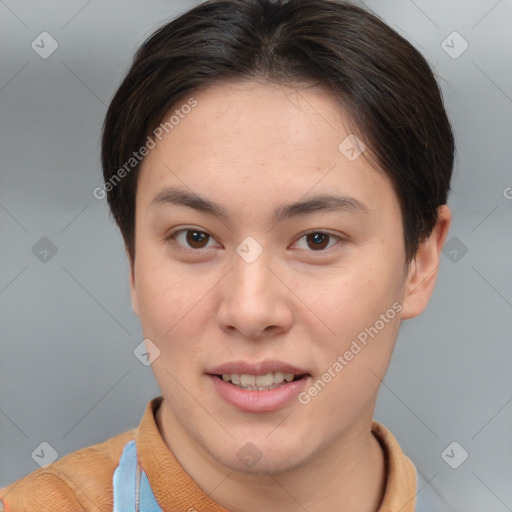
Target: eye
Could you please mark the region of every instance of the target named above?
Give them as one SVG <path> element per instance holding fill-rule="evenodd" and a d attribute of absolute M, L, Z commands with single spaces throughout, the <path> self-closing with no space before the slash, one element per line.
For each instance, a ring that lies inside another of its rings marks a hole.
<path fill-rule="evenodd" d="M 167 239 L 175 241 L 181 246 L 186 249 L 203 249 L 216 246 L 214 242 L 211 246 L 209 243 L 214 241 L 212 236 L 205 232 L 197 229 L 188 228 L 178 230 L 167 236 Z M 323 251 L 331 247 L 341 240 L 341 237 L 320 231 L 315 231 L 304 234 L 295 244 L 297 248 L 319 252 Z"/>
<path fill-rule="evenodd" d="M 307 233 L 300 238 L 297 243 L 298 244 L 304 239 L 306 246 L 298 247 L 301 249 L 310 249 L 314 251 L 321 251 L 327 248 L 332 247 L 336 242 L 341 240 L 341 237 L 336 236 L 331 234 L 319 231 L 315 231 L 313 232 Z M 330 242 L 335 242 L 331 244 Z"/>
<path fill-rule="evenodd" d="M 209 247 L 208 242 L 214 238 L 210 235 L 202 231 L 194 229 L 182 229 L 170 234 L 167 238 L 169 240 L 174 240 L 176 241 L 185 248 L 196 249 L 201 249 Z"/>

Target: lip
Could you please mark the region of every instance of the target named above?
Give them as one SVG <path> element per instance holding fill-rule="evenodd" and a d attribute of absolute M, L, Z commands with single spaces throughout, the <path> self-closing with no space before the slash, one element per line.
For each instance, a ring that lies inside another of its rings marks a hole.
<path fill-rule="evenodd" d="M 232 373 L 254 375 L 262 375 L 268 373 L 275 372 L 292 373 L 298 375 L 309 374 L 308 370 L 277 360 L 266 360 L 252 363 L 240 360 L 226 363 L 216 366 L 206 373 L 217 375 L 221 375 L 224 373 L 234 374 Z"/>
<path fill-rule="evenodd" d="M 310 376 L 308 375 L 298 380 L 287 383 L 271 390 L 264 391 L 250 390 L 239 388 L 232 384 L 224 381 L 216 375 L 208 375 L 208 376 L 216 390 L 224 401 L 244 412 L 269 412 L 284 408 L 284 407 L 297 400 L 300 393 L 306 385 Z"/>
<path fill-rule="evenodd" d="M 298 367 L 278 360 L 267 360 L 258 362 L 235 361 L 222 364 L 214 367 L 208 372 L 208 376 L 214 387 L 224 401 L 244 412 L 269 412 L 278 410 L 297 400 L 299 393 L 303 390 L 311 376 L 307 370 Z M 224 381 L 218 376 L 224 374 L 234 374 L 261 375 L 275 372 L 291 373 L 304 376 L 298 380 L 285 383 L 274 389 L 265 391 L 249 390 L 239 388 L 228 382 Z"/>

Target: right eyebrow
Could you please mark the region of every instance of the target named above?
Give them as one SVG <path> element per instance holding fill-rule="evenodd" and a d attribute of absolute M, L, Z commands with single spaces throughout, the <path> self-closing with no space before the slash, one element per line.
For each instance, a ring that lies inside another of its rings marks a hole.
<path fill-rule="evenodd" d="M 203 198 L 197 194 L 186 190 L 172 187 L 166 187 L 154 197 L 150 204 L 150 207 L 161 205 L 172 204 L 186 206 L 205 213 L 223 218 L 227 220 L 229 217 L 224 207 L 213 201 Z"/>
<path fill-rule="evenodd" d="M 369 213 L 370 209 L 365 204 L 353 197 L 335 194 L 320 194 L 305 200 L 280 205 L 273 211 L 273 218 L 277 220 L 310 214 L 322 211 L 345 211 L 355 213 L 364 214 Z M 211 200 L 204 198 L 193 192 L 173 187 L 166 187 L 156 195 L 150 204 L 150 207 L 169 204 L 185 206 L 202 212 L 229 220 L 229 216 L 225 207 Z"/>

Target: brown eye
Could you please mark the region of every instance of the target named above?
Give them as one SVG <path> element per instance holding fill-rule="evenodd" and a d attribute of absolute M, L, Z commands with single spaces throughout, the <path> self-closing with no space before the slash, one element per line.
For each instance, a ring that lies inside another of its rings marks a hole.
<path fill-rule="evenodd" d="M 305 234 L 300 237 L 295 244 L 296 248 L 311 252 L 325 252 L 338 242 L 343 240 L 342 237 L 320 231 L 312 231 Z"/>
<path fill-rule="evenodd" d="M 325 248 L 328 244 L 330 236 L 329 234 L 318 232 L 316 233 L 311 233 L 306 236 L 307 243 L 310 248 L 314 250 L 321 250 Z"/>
<path fill-rule="evenodd" d="M 168 240 L 176 241 L 182 248 L 187 249 L 201 249 L 211 247 L 208 244 L 212 239 L 211 235 L 201 231 L 193 229 L 182 229 L 175 232 L 168 236 Z"/>
<path fill-rule="evenodd" d="M 205 233 L 198 231 L 186 230 L 186 239 L 187 243 L 193 248 L 201 248 L 205 247 L 208 242 L 209 236 Z"/>

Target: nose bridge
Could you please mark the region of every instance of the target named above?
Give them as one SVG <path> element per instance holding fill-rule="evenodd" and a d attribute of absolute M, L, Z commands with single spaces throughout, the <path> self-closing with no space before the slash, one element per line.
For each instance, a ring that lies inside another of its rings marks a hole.
<path fill-rule="evenodd" d="M 234 259 L 234 266 L 232 279 L 232 289 L 240 299 L 248 299 L 251 301 L 265 298 L 273 288 L 269 280 L 276 279 L 269 269 L 270 263 L 270 254 L 261 247 L 260 251 L 249 242 L 247 245 L 241 244 L 237 249 L 237 253 Z"/>
<path fill-rule="evenodd" d="M 223 328 L 232 330 L 234 328 L 248 338 L 256 338 L 268 327 L 283 329 L 289 328 L 292 316 L 281 294 L 286 290 L 279 281 L 269 267 L 272 267 L 271 254 L 262 250 L 258 255 L 254 251 L 254 247 L 249 246 L 239 254 L 235 254 L 229 280 L 224 288 L 222 302 L 219 312 L 219 320 Z"/>

